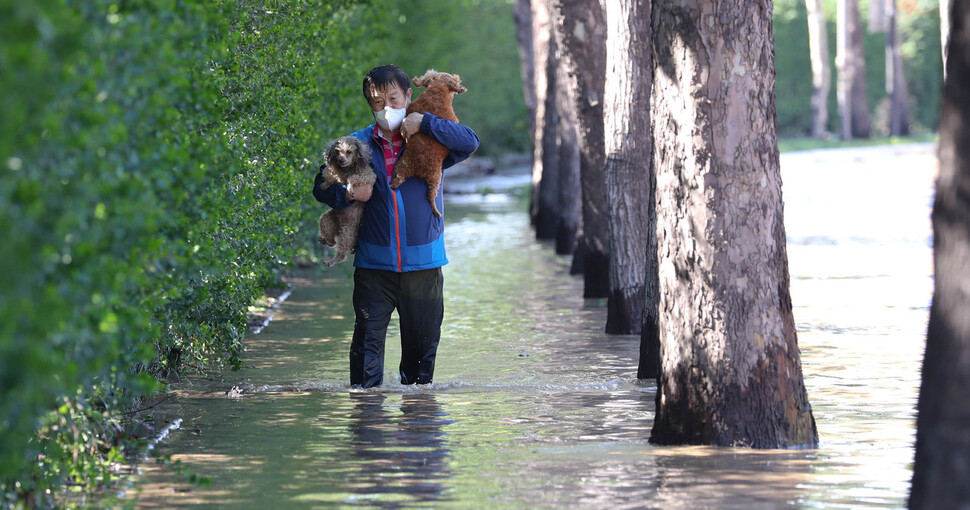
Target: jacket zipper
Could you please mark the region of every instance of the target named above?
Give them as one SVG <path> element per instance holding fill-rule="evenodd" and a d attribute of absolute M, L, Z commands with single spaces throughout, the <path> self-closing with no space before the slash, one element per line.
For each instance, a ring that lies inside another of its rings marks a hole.
<path fill-rule="evenodd" d="M 397 268 L 398 272 L 402 272 L 401 244 L 400 233 L 400 224 L 398 210 L 398 203 L 396 190 L 392 190 L 392 196 L 394 204 L 395 233 L 396 235 L 397 263 Z"/>

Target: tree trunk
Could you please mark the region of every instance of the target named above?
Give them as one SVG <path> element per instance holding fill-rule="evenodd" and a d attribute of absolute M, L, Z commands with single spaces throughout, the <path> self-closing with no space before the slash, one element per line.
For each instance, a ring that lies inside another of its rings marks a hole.
<path fill-rule="evenodd" d="M 852 124 L 851 133 L 854 138 L 869 138 L 871 134 L 871 120 L 869 110 L 866 77 L 866 66 L 863 42 L 863 30 L 858 8 L 858 0 L 849 0 L 849 16 L 851 20 L 849 34 L 849 47 L 848 58 L 852 63 L 853 69 L 851 87 L 851 112 Z"/>
<path fill-rule="evenodd" d="M 910 134 L 910 118 L 908 102 L 908 92 L 905 80 L 899 42 L 896 4 L 896 0 L 886 0 L 886 90 L 890 108 L 889 115 L 889 135 L 894 136 L 906 136 Z"/>
<path fill-rule="evenodd" d="M 555 239 L 556 254 L 569 255 L 574 253 L 577 233 L 580 227 L 581 207 L 582 202 L 580 178 L 580 135 L 578 125 L 577 99 L 578 95 L 577 85 L 573 75 L 572 59 L 565 41 L 563 8 L 560 0 L 553 0 L 551 4 L 554 45 L 557 51 L 555 84 L 556 108 L 559 118 L 557 126 L 559 168 L 558 201 L 554 209 L 557 217 Z"/>
<path fill-rule="evenodd" d="M 967 269 L 970 265 L 970 0 L 954 0 L 951 6 L 951 30 L 947 79 L 944 89 L 939 148 L 940 168 L 933 211 L 935 284 L 922 371 L 922 383 L 919 396 L 914 474 L 909 505 L 910 509 L 947 509 L 966 508 L 970 503 L 970 402 L 967 396 L 970 380 L 970 275 Z"/>
<path fill-rule="evenodd" d="M 535 58 L 532 32 L 533 24 L 530 0 L 516 0 L 514 8 L 514 15 L 518 48 L 520 59 L 520 71 L 523 87 L 523 95 L 530 125 L 530 133 L 533 137 L 532 143 L 535 148 L 536 102 L 535 67 Z"/>
<path fill-rule="evenodd" d="M 532 148 L 532 168 L 533 182 L 530 199 L 530 217 L 532 225 L 535 226 L 535 214 L 538 208 L 538 186 L 535 181 L 537 175 L 541 177 L 541 149 L 538 137 L 539 116 L 536 76 L 537 61 L 535 51 L 537 45 L 534 34 L 535 28 L 531 0 L 516 0 L 514 8 L 514 16 L 516 27 L 516 32 L 520 61 L 520 72 L 523 84 L 523 96 L 528 115 L 530 140 Z"/>
<path fill-rule="evenodd" d="M 559 120 L 555 105 L 556 69 L 556 55 L 555 42 L 552 36 L 552 11 L 551 0 L 533 0 L 531 4 L 532 36 L 532 46 L 534 58 L 535 122 L 533 129 L 533 155 L 532 188 L 530 212 L 532 223 L 536 230 L 536 236 L 540 239 L 554 239 L 556 234 L 557 224 L 555 208 L 559 198 L 559 179 L 558 175 L 559 153 L 557 126 Z"/>
<path fill-rule="evenodd" d="M 841 120 L 841 137 L 846 140 L 853 138 L 866 138 L 870 136 L 871 123 L 868 108 L 868 99 L 866 87 L 866 76 L 864 53 L 862 42 L 862 30 L 857 0 L 838 0 L 837 57 L 838 76 L 837 91 Z"/>
<path fill-rule="evenodd" d="M 895 0 L 869 0 L 869 16 L 867 29 L 871 33 L 884 33 L 888 31 L 889 14 L 888 10 L 891 3 Z"/>
<path fill-rule="evenodd" d="M 947 63 L 947 55 L 949 47 L 950 31 L 950 17 L 949 13 L 950 7 L 950 0 L 940 0 L 940 16 L 941 42 L 943 65 L 944 70 L 943 75 L 945 81 L 946 75 Z"/>
<path fill-rule="evenodd" d="M 838 0 L 837 7 L 837 46 L 836 51 L 837 83 L 837 101 L 840 118 L 840 137 L 844 140 L 851 140 L 851 129 L 852 125 L 850 111 L 852 75 L 847 58 L 847 54 L 849 50 L 849 38 L 848 13 L 849 3 L 855 0 Z"/>
<path fill-rule="evenodd" d="M 580 164 L 579 135 L 577 127 L 576 94 L 564 57 L 565 53 L 561 40 L 560 30 L 556 30 L 556 43 L 560 56 L 556 60 L 556 110 L 559 116 L 557 124 L 558 162 L 558 199 L 553 209 L 556 215 L 555 250 L 558 255 L 571 255 L 575 249 L 577 231 L 579 227 L 582 201 L 580 179 Z"/>
<path fill-rule="evenodd" d="M 830 90 L 831 74 L 826 24 L 824 13 L 821 0 L 805 0 L 808 14 L 808 26 L 813 82 L 813 90 L 811 100 L 811 133 L 814 138 L 825 138 L 827 134 L 828 114 L 828 98 Z"/>
<path fill-rule="evenodd" d="M 607 38 L 604 122 L 606 165 L 606 186 L 609 206 L 610 278 L 606 332 L 613 334 L 636 334 L 642 331 L 645 309 L 649 309 L 648 302 L 656 303 L 656 253 L 655 214 L 650 166 L 652 145 L 650 127 L 650 86 L 651 82 L 650 25 L 650 0 L 611 0 L 606 2 Z"/>
<path fill-rule="evenodd" d="M 887 99 L 889 106 L 888 131 L 891 136 L 905 136 L 909 134 L 909 121 L 908 93 L 903 71 L 901 55 L 899 45 L 896 0 L 871 0 L 869 11 L 869 31 L 875 33 L 885 33 L 885 83 Z"/>
<path fill-rule="evenodd" d="M 558 3 L 561 14 L 562 53 L 569 66 L 570 85 L 575 91 L 577 123 L 579 134 L 581 201 L 582 212 L 581 223 L 582 227 L 578 237 L 571 272 L 584 274 L 584 298 L 605 298 L 609 294 L 609 229 L 607 204 L 603 123 L 603 101 L 606 59 L 606 39 L 605 8 L 601 0 L 562 0 Z"/>
<path fill-rule="evenodd" d="M 661 375 L 658 382 L 657 407 L 651 442 L 662 444 L 701 444 L 768 448 L 816 445 L 818 436 L 803 381 L 790 295 L 774 100 L 774 53 L 771 0 L 669 0 L 656 3 L 653 19 L 654 74 L 652 116 L 658 204 L 657 228 L 659 251 Z"/>
<path fill-rule="evenodd" d="M 558 216 L 557 207 L 560 196 L 560 183 L 559 178 L 560 164 L 559 113 L 556 108 L 557 96 L 557 78 L 558 56 L 554 38 L 550 37 L 544 61 L 545 89 L 538 94 L 542 97 L 542 126 L 537 128 L 537 136 L 541 153 L 538 159 L 541 164 L 537 175 L 534 167 L 533 182 L 535 198 L 534 223 L 537 239 L 554 239 L 558 228 Z"/>

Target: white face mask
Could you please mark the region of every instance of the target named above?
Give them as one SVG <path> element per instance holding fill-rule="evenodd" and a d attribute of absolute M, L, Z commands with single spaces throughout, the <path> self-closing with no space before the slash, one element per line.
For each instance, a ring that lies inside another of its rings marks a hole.
<path fill-rule="evenodd" d="M 406 108 L 395 109 L 389 106 L 384 106 L 386 107 L 382 110 L 373 113 L 378 125 L 387 132 L 396 132 L 400 127 L 406 115 Z"/>

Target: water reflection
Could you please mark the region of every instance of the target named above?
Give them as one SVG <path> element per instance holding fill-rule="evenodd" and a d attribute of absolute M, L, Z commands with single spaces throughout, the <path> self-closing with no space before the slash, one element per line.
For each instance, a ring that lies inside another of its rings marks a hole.
<path fill-rule="evenodd" d="M 388 396 L 382 392 L 350 393 L 351 409 L 348 427 L 352 437 L 347 453 L 357 464 L 350 487 L 358 495 L 395 494 L 398 501 L 401 496 L 422 502 L 447 501 L 445 481 L 452 476 L 448 464 L 449 451 L 447 437 L 444 427 L 452 422 L 431 393 L 403 394 L 397 408 L 387 402 Z"/>
<path fill-rule="evenodd" d="M 657 490 L 658 508 L 716 508 L 721 501 L 731 501 L 736 506 L 738 501 L 747 501 L 747 508 L 756 509 L 778 508 L 780 501 L 797 502 L 805 495 L 804 484 L 811 479 L 811 464 L 817 457 L 814 451 L 763 451 L 742 449 L 697 447 L 680 447 L 668 449 L 659 449 L 655 453 L 655 465 L 658 486 Z"/>

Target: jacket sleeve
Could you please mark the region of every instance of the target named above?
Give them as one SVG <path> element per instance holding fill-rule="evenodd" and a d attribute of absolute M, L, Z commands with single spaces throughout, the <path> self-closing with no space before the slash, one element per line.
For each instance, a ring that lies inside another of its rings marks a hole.
<path fill-rule="evenodd" d="M 320 187 L 324 180 L 323 173 L 325 166 L 321 166 L 319 171 L 315 177 L 312 192 L 314 198 L 318 201 L 326 204 L 332 208 L 337 209 L 341 209 L 347 207 L 351 202 L 346 199 L 345 187 L 339 184 L 335 184 L 325 189 Z"/>
<path fill-rule="evenodd" d="M 447 168 L 466 159 L 478 149 L 480 142 L 478 136 L 472 129 L 462 124 L 441 118 L 429 113 L 425 113 L 421 124 L 420 131 L 431 136 L 451 151 L 442 164 L 442 169 Z"/>

